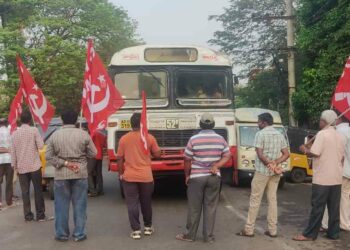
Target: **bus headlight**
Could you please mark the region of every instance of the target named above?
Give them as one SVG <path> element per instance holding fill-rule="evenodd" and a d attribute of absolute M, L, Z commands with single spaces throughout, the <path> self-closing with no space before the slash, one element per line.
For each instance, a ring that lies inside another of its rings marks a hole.
<path fill-rule="evenodd" d="M 242 160 L 241 165 L 242 167 L 247 168 L 249 167 L 249 160 L 245 159 L 246 160 Z"/>

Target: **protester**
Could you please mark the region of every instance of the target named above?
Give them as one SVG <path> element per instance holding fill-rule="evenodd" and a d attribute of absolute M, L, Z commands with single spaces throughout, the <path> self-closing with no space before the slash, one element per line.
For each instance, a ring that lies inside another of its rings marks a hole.
<path fill-rule="evenodd" d="M 103 151 L 106 146 L 106 136 L 102 130 L 98 130 L 93 134 L 92 139 L 97 150 L 97 154 L 95 158 L 89 160 L 88 166 L 89 178 L 88 177 L 89 183 L 89 195 L 92 197 L 99 195 L 104 195 L 103 182 L 102 167 L 103 155 Z"/>
<path fill-rule="evenodd" d="M 42 190 L 42 181 L 41 164 L 39 154 L 39 150 L 43 149 L 44 143 L 39 133 L 38 129 L 34 127 L 29 127 L 32 119 L 30 112 L 24 111 L 20 118 L 22 124 L 19 129 L 14 132 L 11 139 L 12 141 L 10 148 L 12 166 L 17 173 L 18 171 L 19 180 L 22 194 L 25 222 L 34 221 L 34 216 L 31 210 L 30 193 L 30 183 L 32 182 L 34 189 L 36 216 L 36 220 L 40 222 L 51 220 L 54 218 L 45 216 L 45 205 Z"/>
<path fill-rule="evenodd" d="M 55 167 L 55 179 L 54 184 L 55 204 L 55 239 L 58 241 L 68 241 L 69 237 L 69 210 L 70 204 L 72 201 L 74 223 L 75 227 L 73 233 L 73 239 L 77 242 L 82 241 L 87 239 L 86 228 L 85 228 L 87 216 L 86 212 L 87 206 L 88 179 L 87 166 L 87 160 L 96 156 L 97 151 L 89 134 L 81 129 L 75 127 L 78 116 L 77 112 L 69 110 L 62 112 L 63 127 L 52 135 L 48 142 L 46 154 L 47 161 Z"/>
<path fill-rule="evenodd" d="M 0 119 L 0 211 L 2 208 L 2 186 L 4 176 L 6 179 L 5 193 L 7 206 L 13 206 L 13 178 L 14 172 L 12 167 L 11 166 L 10 145 L 10 132 L 8 128 L 7 127 L 7 120 L 5 119 Z"/>
<path fill-rule="evenodd" d="M 300 150 L 309 156 L 314 158 L 313 159 L 312 203 L 312 209 L 310 215 L 309 222 L 307 227 L 302 234 L 292 238 L 297 241 L 309 241 L 316 240 L 321 227 L 322 219 L 326 206 L 328 207 L 328 211 L 329 217 L 327 235 L 328 239 L 338 239 L 340 230 L 339 226 L 341 190 L 343 168 L 342 163 L 344 156 L 346 140 L 344 136 L 337 132 L 333 126 L 337 118 L 337 114 L 331 110 L 325 110 L 320 117 L 320 124 L 319 124 L 321 131 L 317 133 L 315 140 L 310 150 L 306 145 L 301 145 Z"/>
<path fill-rule="evenodd" d="M 346 144 L 344 161 L 343 166 L 343 178 L 341 191 L 340 212 L 340 229 L 346 231 L 350 231 L 350 130 L 349 121 L 343 116 L 336 120 L 336 130 L 343 135 L 346 139 Z M 326 232 L 328 228 L 328 222 L 329 218 L 328 214 L 328 210 L 326 207 L 322 223 L 322 227 L 320 231 L 322 232 Z"/>
<path fill-rule="evenodd" d="M 184 159 L 186 184 L 188 185 L 187 194 L 188 199 L 187 232 L 176 236 L 176 239 L 190 242 L 195 241 L 201 216 L 203 209 L 203 241 L 212 243 L 215 241 L 214 232 L 214 228 L 217 208 L 219 200 L 221 184 L 220 169 L 231 159 L 231 154 L 227 143 L 223 137 L 215 133 L 213 129 L 216 125 L 213 117 L 210 113 L 206 113 L 201 116 L 200 124 L 201 130 L 198 134 L 191 137 L 185 150 Z"/>
<path fill-rule="evenodd" d="M 145 153 L 141 140 L 140 126 L 141 118 L 141 113 L 134 113 L 130 120 L 132 131 L 122 137 L 119 142 L 117 156 L 120 179 L 122 184 L 127 205 L 130 224 L 133 231 L 130 236 L 134 239 L 141 239 L 141 227 L 139 219 L 139 206 L 141 207 L 144 223 L 144 235 L 150 236 L 155 232 L 152 224 L 152 196 L 154 188 L 154 184 L 151 166 L 151 155 L 156 158 L 160 158 L 161 152 L 156 140 L 150 133 L 147 139 L 147 143 L 149 150 L 148 154 Z"/>
<path fill-rule="evenodd" d="M 284 136 L 273 127 L 273 116 L 269 113 L 263 113 L 258 116 L 258 124 L 260 131 L 256 134 L 254 146 L 255 145 L 257 155 L 255 165 L 256 170 L 252 181 L 251 188 L 250 204 L 245 229 L 236 234 L 239 236 L 254 237 L 255 224 L 263 195 L 266 189 L 268 205 L 268 214 L 267 214 L 268 230 L 264 234 L 272 238 L 277 237 L 277 223 L 278 219 L 277 202 L 277 192 L 278 186 L 281 176 L 281 168 L 279 165 L 284 162 L 289 158 L 288 144 Z"/>

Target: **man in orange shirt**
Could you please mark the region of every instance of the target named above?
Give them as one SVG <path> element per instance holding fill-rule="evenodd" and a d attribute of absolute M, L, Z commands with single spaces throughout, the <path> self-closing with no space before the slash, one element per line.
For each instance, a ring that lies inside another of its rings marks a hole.
<path fill-rule="evenodd" d="M 141 227 L 139 219 L 139 207 L 140 205 L 144 221 L 144 235 L 149 236 L 153 234 L 154 230 L 152 226 L 152 207 L 151 202 L 154 188 L 154 184 L 151 166 L 151 155 L 156 158 L 160 157 L 161 154 L 160 149 L 155 138 L 151 135 L 148 136 L 147 140 L 150 152 L 149 154 L 145 154 L 141 142 L 140 126 L 141 114 L 139 113 L 134 113 L 131 118 L 130 122 L 131 122 L 132 131 L 122 137 L 119 142 L 117 155 L 120 180 L 122 183 L 125 197 L 128 209 L 129 220 L 133 231 L 130 236 L 134 239 L 141 239 Z"/>

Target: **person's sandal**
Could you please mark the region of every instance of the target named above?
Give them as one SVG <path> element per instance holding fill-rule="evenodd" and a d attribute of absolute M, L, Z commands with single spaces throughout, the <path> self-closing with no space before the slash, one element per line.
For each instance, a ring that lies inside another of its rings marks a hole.
<path fill-rule="evenodd" d="M 178 234 L 176 237 L 177 240 L 188 242 L 194 242 L 194 240 L 188 238 L 183 234 Z"/>
<path fill-rule="evenodd" d="M 141 233 L 142 235 L 141 231 L 135 231 L 131 233 L 130 236 L 132 239 L 136 240 L 140 240 L 141 238 Z"/>
<path fill-rule="evenodd" d="M 247 234 L 245 230 L 240 231 L 242 232 L 236 233 L 237 236 L 246 237 L 253 237 L 256 235 L 252 234 Z"/>
<path fill-rule="evenodd" d="M 154 232 L 154 228 L 152 227 L 145 227 L 144 230 L 144 235 L 147 236 L 151 236 Z"/>
<path fill-rule="evenodd" d="M 265 231 L 264 235 L 265 233 L 265 235 L 270 237 L 273 238 L 277 238 L 277 234 L 272 234 L 268 231 Z"/>

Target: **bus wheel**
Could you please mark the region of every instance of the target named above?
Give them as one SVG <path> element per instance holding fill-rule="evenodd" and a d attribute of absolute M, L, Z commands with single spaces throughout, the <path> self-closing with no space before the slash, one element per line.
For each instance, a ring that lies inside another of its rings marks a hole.
<path fill-rule="evenodd" d="M 293 170 L 291 172 L 291 177 L 290 175 L 291 180 L 295 183 L 300 183 L 304 182 L 305 178 L 306 178 L 306 174 L 305 170 L 304 170 L 300 168 L 293 168 Z"/>

